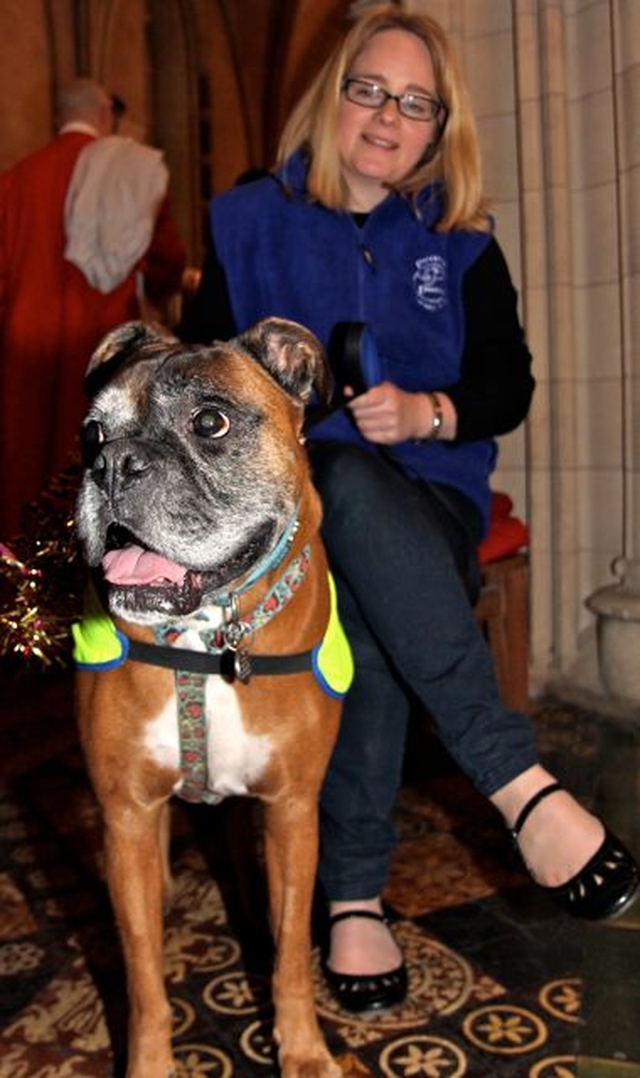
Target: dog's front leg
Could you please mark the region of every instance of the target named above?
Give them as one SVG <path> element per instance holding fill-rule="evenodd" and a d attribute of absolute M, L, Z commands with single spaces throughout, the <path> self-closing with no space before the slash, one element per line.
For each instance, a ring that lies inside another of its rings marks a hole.
<path fill-rule="evenodd" d="M 279 1047 L 279 1059 L 282 1078 L 337 1078 L 342 1072 L 329 1054 L 318 1025 L 314 1003 L 311 970 L 311 906 L 317 863 L 317 802 L 306 794 L 295 797 L 286 795 L 265 805 L 265 848 L 275 949 L 275 964 L 273 980 L 273 997 L 275 1012 L 274 1035 Z"/>
<path fill-rule="evenodd" d="M 119 930 L 126 970 L 129 1001 L 129 1025 L 127 1078 L 172 1078 L 176 1072 L 171 1047 L 171 1014 L 164 985 L 162 960 L 163 940 L 163 856 L 162 846 L 166 805 L 159 802 L 151 806 L 130 805 L 126 808 L 106 814 L 105 852 L 107 880 Z"/>

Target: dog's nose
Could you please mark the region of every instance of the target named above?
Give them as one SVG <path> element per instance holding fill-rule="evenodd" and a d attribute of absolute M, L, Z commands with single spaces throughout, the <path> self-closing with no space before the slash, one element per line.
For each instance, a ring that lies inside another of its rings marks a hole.
<path fill-rule="evenodd" d="M 116 444 L 104 446 L 96 458 L 91 469 L 93 478 L 97 485 L 111 498 L 118 491 L 127 488 L 141 478 L 151 467 L 151 460 L 142 447 L 133 447 L 129 445 L 120 445 Z"/>

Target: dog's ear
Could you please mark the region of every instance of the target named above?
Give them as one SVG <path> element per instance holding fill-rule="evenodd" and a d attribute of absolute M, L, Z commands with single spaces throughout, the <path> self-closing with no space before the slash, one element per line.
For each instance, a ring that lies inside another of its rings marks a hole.
<path fill-rule="evenodd" d="M 147 324 L 140 321 L 132 321 L 123 324 L 108 333 L 98 345 L 91 358 L 84 377 L 84 387 L 86 395 L 91 398 L 114 377 L 117 371 L 121 369 L 128 359 L 139 352 L 146 345 L 162 345 L 165 349 L 168 343 L 175 343 L 176 339 L 160 328 L 156 330 Z"/>
<path fill-rule="evenodd" d="M 303 403 L 308 403 L 314 390 L 323 403 L 329 403 L 333 390 L 334 380 L 323 348 L 317 337 L 305 327 L 293 321 L 274 317 L 270 317 L 255 324 L 236 338 L 236 343 L 262 365 L 285 391 Z"/>

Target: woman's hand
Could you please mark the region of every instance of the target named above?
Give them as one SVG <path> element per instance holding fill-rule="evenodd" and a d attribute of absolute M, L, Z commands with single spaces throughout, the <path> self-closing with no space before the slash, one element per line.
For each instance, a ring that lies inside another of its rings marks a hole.
<path fill-rule="evenodd" d="M 433 420 L 433 405 L 428 395 L 423 393 L 410 393 L 402 390 L 390 382 L 383 382 L 349 401 L 347 405 L 362 436 L 373 443 L 384 445 L 393 445 L 412 438 L 427 438 L 432 430 Z"/>

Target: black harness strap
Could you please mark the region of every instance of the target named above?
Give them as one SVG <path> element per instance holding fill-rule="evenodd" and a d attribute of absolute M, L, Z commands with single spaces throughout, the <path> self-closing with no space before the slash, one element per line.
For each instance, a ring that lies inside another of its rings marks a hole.
<path fill-rule="evenodd" d="M 150 644 L 128 638 L 129 642 L 128 656 L 130 660 L 171 669 L 206 675 L 215 674 L 234 679 L 234 652 L 230 650 L 219 653 L 194 652 L 182 649 Z M 312 669 L 312 650 L 286 655 L 250 655 L 251 673 L 257 675 L 281 675 L 305 672 Z"/>

